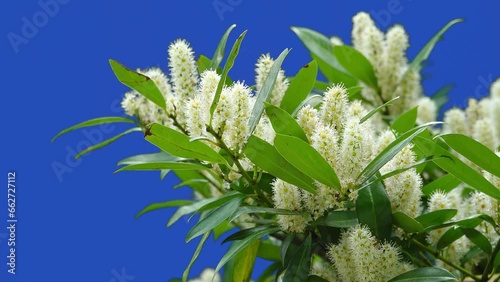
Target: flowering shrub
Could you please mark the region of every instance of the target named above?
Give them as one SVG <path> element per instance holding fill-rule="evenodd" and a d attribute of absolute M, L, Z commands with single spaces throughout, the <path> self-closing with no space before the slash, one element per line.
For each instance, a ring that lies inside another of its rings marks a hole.
<path fill-rule="evenodd" d="M 444 114 L 444 125 L 434 121 L 446 99 L 446 90 L 431 97 L 424 95 L 420 75 L 422 65 L 443 33 L 460 20 L 452 21 L 436 34 L 411 62 L 405 55 L 410 41 L 402 25 L 393 26 L 385 33 L 377 28 L 368 14 L 360 13 L 353 17 L 352 46 L 345 45 L 337 37 L 329 38 L 311 29 L 296 27 L 292 28 L 314 58 L 292 77 L 286 77 L 280 66 L 290 50 L 285 49 L 275 60 L 268 53 L 257 60 L 255 86 L 232 80 L 228 74 L 234 63 L 246 32 L 239 35 L 221 69 L 227 39 L 235 26 L 230 27 L 223 36 L 212 59 L 202 56 L 195 60 L 194 52 L 185 40 L 176 40 L 168 48 L 169 75 L 158 68 L 131 70 L 111 59 L 110 64 L 118 79 L 132 89 L 124 95 L 122 106 L 128 117 L 107 117 L 90 120 L 66 129 L 56 136 L 84 127 L 113 122 L 131 123 L 136 126 L 117 136 L 85 150 L 81 154 L 100 148 L 131 132 L 142 131 L 146 140 L 159 148 L 160 152 L 129 157 L 121 161 L 119 171 L 138 170 L 160 170 L 163 178 L 169 172 L 175 173 L 183 182 L 177 186 L 189 186 L 193 191 L 193 199 L 179 199 L 151 204 L 139 212 L 138 216 L 161 208 L 178 208 L 168 222 L 169 227 L 184 215 L 200 214 L 198 221 L 187 234 L 187 241 L 202 237 L 182 280 L 187 281 L 190 269 L 211 232 L 217 237 L 239 228 L 223 241 L 232 245 L 214 270 L 206 269 L 198 281 L 249 281 L 256 256 L 273 262 L 257 281 L 457 281 L 465 278 L 487 282 L 500 267 L 499 244 L 500 155 L 498 151 L 500 143 L 500 79 L 492 84 L 490 96 L 478 101 L 471 98 L 467 109 L 451 109 Z M 317 81 L 318 69 L 328 81 Z"/>

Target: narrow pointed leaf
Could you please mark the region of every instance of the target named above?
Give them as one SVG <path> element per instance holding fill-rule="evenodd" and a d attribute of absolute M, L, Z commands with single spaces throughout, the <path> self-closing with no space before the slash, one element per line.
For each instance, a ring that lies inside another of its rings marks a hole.
<path fill-rule="evenodd" d="M 298 113 L 304 106 L 309 105 L 313 108 L 314 108 L 321 103 L 322 103 L 323 99 L 323 96 L 315 94 L 311 95 L 309 95 L 294 111 L 292 114 L 292 117 L 296 117 Z"/>
<path fill-rule="evenodd" d="M 233 272 L 233 276 L 232 281 L 237 281 L 248 282 L 250 281 L 254 265 L 258 250 L 261 242 L 260 240 L 256 240 L 243 249 L 236 257 Z"/>
<path fill-rule="evenodd" d="M 223 164 L 227 163 L 224 158 L 210 147 L 201 141 L 195 141 L 191 142 L 189 137 L 175 130 L 159 124 L 152 124 L 145 133 L 145 139 L 163 150 L 175 156 L 202 160 L 210 162 Z"/>
<path fill-rule="evenodd" d="M 248 123 L 249 133 L 252 134 L 259 121 L 264 110 L 264 102 L 268 101 L 271 95 L 274 85 L 282 64 L 285 58 L 291 50 L 285 49 L 278 57 L 274 62 L 266 78 L 264 83 L 259 91 L 256 96 L 256 100 Z"/>
<path fill-rule="evenodd" d="M 306 281 L 309 275 L 310 271 L 311 258 L 312 242 L 311 234 L 309 234 L 294 255 L 290 261 L 284 275 L 283 280 L 284 281 L 299 282 Z"/>
<path fill-rule="evenodd" d="M 167 227 L 171 226 L 173 224 L 183 216 L 192 213 L 200 211 L 206 211 L 220 206 L 236 197 L 240 197 L 241 194 L 233 192 L 228 192 L 224 196 L 205 199 L 191 204 L 180 207 L 172 216 L 168 222 Z"/>
<path fill-rule="evenodd" d="M 113 116 L 109 117 L 102 117 L 89 120 L 80 123 L 67 128 L 61 131 L 52 138 L 51 142 L 52 142 L 60 136 L 72 131 L 82 128 L 99 125 L 103 124 L 114 123 L 136 123 L 136 121 L 132 119 L 123 117 L 116 117 Z"/>
<path fill-rule="evenodd" d="M 356 202 L 356 209 L 358 216 L 359 223 L 363 225 L 367 225 L 370 229 L 373 235 L 380 240 L 390 239 L 392 227 L 392 216 L 391 205 L 382 183 L 379 181 L 363 189 L 359 190 Z"/>
<path fill-rule="evenodd" d="M 153 81 L 148 77 L 144 75 L 127 68 L 118 62 L 111 59 L 109 62 L 116 76 L 120 82 L 129 87 L 135 90 L 157 105 L 162 109 L 166 109 L 166 102 L 162 94 Z"/>
<path fill-rule="evenodd" d="M 480 232 L 472 228 L 462 228 L 462 230 L 466 237 L 471 241 L 478 247 L 486 253 L 486 254 L 491 255 L 492 251 L 492 246 L 488 239 Z"/>
<path fill-rule="evenodd" d="M 333 47 L 333 52 L 336 58 L 342 67 L 351 75 L 377 91 L 378 87 L 377 79 L 374 72 L 373 68 L 369 60 L 364 57 L 361 53 L 352 47 L 347 45 L 339 45 Z"/>
<path fill-rule="evenodd" d="M 210 121 L 212 120 L 213 114 L 220 98 L 220 95 L 225 84 L 226 79 L 228 75 L 229 70 L 233 67 L 234 63 L 235 60 L 239 52 L 242 41 L 246 34 L 245 30 L 238 38 L 233 45 L 230 53 L 228 59 L 227 59 L 221 75 L 221 78 L 218 84 L 214 98 L 210 107 Z"/>
<path fill-rule="evenodd" d="M 448 134 L 444 135 L 440 135 L 440 138 L 444 140 L 446 144 L 450 146 L 454 150 L 481 168 L 497 177 L 500 177 L 500 157 L 498 156 L 491 150 L 479 142 L 467 136 L 460 134 Z"/>
<path fill-rule="evenodd" d="M 129 157 L 128 157 L 119 161 L 117 165 L 119 166 L 124 165 L 130 165 L 147 163 L 156 162 L 163 162 L 178 161 L 183 160 L 179 158 L 171 155 L 165 152 L 158 152 L 160 153 L 142 154 Z"/>
<path fill-rule="evenodd" d="M 226 46 L 228 38 L 231 32 L 236 26 L 237 25 L 233 24 L 226 30 L 221 39 L 215 51 L 212 59 L 210 68 L 214 70 L 218 68 L 224 57 L 225 51 Z"/>
<path fill-rule="evenodd" d="M 91 146 L 80 152 L 75 156 L 75 159 L 77 159 L 84 155 L 88 153 L 106 146 L 114 142 L 124 136 L 131 133 L 136 132 L 142 132 L 142 129 L 138 127 L 134 127 L 114 136 L 95 145 Z"/>
<path fill-rule="evenodd" d="M 294 136 L 299 138 L 307 142 L 308 140 L 302 128 L 298 123 L 289 113 L 284 110 L 269 103 L 265 102 L 265 107 L 266 113 L 270 120 L 274 130 L 277 133 Z"/>
<path fill-rule="evenodd" d="M 402 114 L 396 119 L 394 121 L 391 125 L 390 127 L 391 129 L 399 134 L 403 134 L 408 131 L 415 127 L 416 122 L 418 113 L 418 107 L 415 107 L 411 109 Z"/>
<path fill-rule="evenodd" d="M 358 183 L 362 183 L 372 176 L 377 172 L 398 153 L 411 142 L 414 138 L 425 130 L 426 130 L 426 127 L 435 123 L 428 123 L 412 129 L 399 137 L 390 144 L 366 166 L 364 170 L 359 174 L 358 179 Z"/>
<path fill-rule="evenodd" d="M 438 41 L 442 39 L 442 35 L 451 27 L 456 24 L 463 21 L 464 20 L 459 18 L 451 21 L 448 23 L 431 38 L 426 44 L 419 52 L 412 61 L 410 65 L 410 68 L 412 68 L 419 72 L 422 68 L 422 63 L 427 60 Z"/>
<path fill-rule="evenodd" d="M 318 65 L 314 60 L 302 67 L 295 77 L 291 81 L 289 86 L 286 91 L 284 96 L 281 102 L 280 107 L 291 115 L 293 112 L 300 104 L 311 92 L 315 84 L 318 70 Z"/>
<path fill-rule="evenodd" d="M 328 162 L 310 145 L 297 137 L 279 134 L 276 134 L 274 141 L 275 146 L 278 151 L 288 162 L 308 176 L 328 186 L 338 190 L 341 190 L 340 181 L 335 172 Z"/>
<path fill-rule="evenodd" d="M 205 71 L 210 69 L 211 67 L 212 62 L 208 57 L 201 55 L 198 58 L 196 64 L 197 62 L 198 73 L 201 74 Z"/>
<path fill-rule="evenodd" d="M 437 250 L 441 250 L 447 247 L 457 240 L 464 236 L 465 235 L 461 228 L 456 227 L 452 227 L 443 234 L 439 240 L 436 245 Z"/>
<path fill-rule="evenodd" d="M 208 232 L 204 234 L 204 235 L 201 239 L 191 259 L 189 264 L 183 273 L 182 281 L 185 282 L 187 281 L 189 274 L 190 270 L 192 266 L 196 261 L 199 256 L 204 245 L 210 234 L 210 232 Z"/>
<path fill-rule="evenodd" d="M 369 112 L 364 116 L 360 119 L 359 123 L 361 124 L 365 122 L 367 120 L 385 107 L 389 106 L 390 105 L 395 101 L 401 97 L 398 96 L 394 98 L 375 108 Z"/>
<path fill-rule="evenodd" d="M 452 190 L 458 186 L 461 182 L 460 180 L 459 180 L 451 174 L 447 174 L 425 185 L 422 189 L 423 194 L 426 196 L 430 196 L 433 192 L 438 191 L 442 191 L 446 193 L 450 192 Z"/>
<path fill-rule="evenodd" d="M 421 223 L 404 213 L 400 212 L 394 212 L 392 216 L 393 223 L 394 225 L 399 227 L 405 231 L 407 233 L 420 233 L 424 231 L 424 229 Z"/>
<path fill-rule="evenodd" d="M 359 224 L 358 217 L 356 211 L 333 211 L 326 216 L 319 219 L 314 222 L 315 225 L 319 225 L 324 226 L 340 228 L 347 228 L 352 227 Z"/>
<path fill-rule="evenodd" d="M 427 155 L 437 154 L 449 157 L 441 159 L 434 160 L 435 164 L 443 169 L 474 189 L 484 193 L 496 199 L 500 199 L 500 191 L 488 181 L 478 172 L 464 163 L 447 150 L 438 145 L 433 141 L 423 138 L 417 138 L 414 141 L 415 145 Z"/>
<path fill-rule="evenodd" d="M 229 221 L 231 222 L 240 216 L 244 214 L 263 214 L 261 213 L 268 215 L 299 215 L 303 214 L 302 212 L 283 209 L 270 208 L 266 207 L 256 206 L 245 206 L 241 207 L 234 213 L 230 216 Z"/>
<path fill-rule="evenodd" d="M 202 165 L 193 163 L 177 162 L 154 162 L 150 163 L 136 164 L 125 166 L 115 171 L 115 173 L 123 171 L 141 171 L 162 170 L 168 169 L 171 170 L 202 170 L 209 169 L 209 167 Z"/>
<path fill-rule="evenodd" d="M 427 282 L 431 281 L 436 282 L 445 282 L 451 281 L 458 282 L 459 280 L 452 274 L 446 270 L 442 268 L 432 267 L 421 267 L 423 268 L 418 268 L 407 272 L 397 276 L 388 282 Z"/>
<path fill-rule="evenodd" d="M 431 98 L 433 100 L 437 107 L 437 111 L 440 112 L 443 106 L 449 101 L 449 96 L 448 98 L 449 92 L 455 87 L 452 85 L 447 85 L 441 88 L 432 95 Z"/>
<path fill-rule="evenodd" d="M 144 214 L 153 211 L 166 208 L 182 206 L 185 206 L 193 203 L 193 201 L 189 200 L 173 200 L 169 201 L 156 203 L 151 204 L 147 206 L 139 212 L 137 213 L 135 217 L 136 219 L 143 215 Z"/>
<path fill-rule="evenodd" d="M 313 180 L 308 176 L 296 168 L 285 159 L 277 150 L 277 149 L 265 141 L 255 136 L 251 136 L 248 141 L 244 151 L 246 157 L 259 167 L 273 175 L 289 183 L 297 186 L 309 192 L 314 194 L 317 188 L 316 187 Z"/>
<path fill-rule="evenodd" d="M 207 214 L 207 216 L 199 220 L 199 222 L 189 231 L 187 235 L 186 240 L 188 242 L 194 238 L 212 230 L 214 228 L 220 224 L 239 208 L 244 197 L 239 196 L 232 199 L 219 207 L 214 209 Z"/>
<path fill-rule="evenodd" d="M 441 209 L 443 210 L 438 210 L 424 214 L 415 218 L 424 228 L 424 230 L 425 230 L 433 226 L 439 225 L 451 219 L 457 214 L 457 210 L 455 209 Z"/>
<path fill-rule="evenodd" d="M 251 235 L 241 240 L 235 241 L 233 243 L 229 249 L 226 253 L 221 259 L 218 264 L 215 271 L 218 272 L 227 262 L 233 258 L 245 248 L 253 242 L 260 239 L 265 236 L 279 231 L 281 228 L 272 226 L 254 233 Z"/>
<path fill-rule="evenodd" d="M 355 80 L 345 69 L 339 62 L 333 52 L 334 48 L 328 37 L 316 31 L 307 28 L 299 27 L 291 27 L 292 31 L 298 36 L 301 41 L 310 52 L 314 60 L 317 61 L 318 65 L 322 72 L 328 80 L 334 83 L 339 83 L 344 82 L 347 87 L 354 86 Z"/>

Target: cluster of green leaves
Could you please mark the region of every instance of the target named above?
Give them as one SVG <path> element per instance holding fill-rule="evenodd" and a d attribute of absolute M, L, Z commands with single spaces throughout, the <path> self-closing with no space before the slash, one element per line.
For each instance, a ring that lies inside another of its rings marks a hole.
<path fill-rule="evenodd" d="M 486 254 L 488 260 L 481 279 L 486 278 L 500 266 L 499 244 L 493 245 L 475 227 L 484 222 L 497 226 L 495 219 L 483 214 L 460 220 L 453 220 L 457 210 L 442 210 L 426 213 L 415 218 L 400 212 L 393 212 L 383 183 L 384 179 L 413 168 L 433 176 L 423 189 L 426 197 L 436 190 L 449 191 L 461 183 L 496 199 L 500 199 L 500 191 L 475 170 L 464 163 L 455 153 L 495 176 L 500 177 L 500 158 L 484 146 L 470 138 L 459 134 L 450 134 L 433 137 L 428 129 L 433 123 L 416 126 L 417 107 L 389 121 L 397 138 L 366 166 L 357 177 L 358 198 L 349 210 L 331 212 L 312 222 L 304 234 L 285 234 L 276 223 L 276 215 L 299 215 L 299 212 L 273 208 L 271 201 L 271 181 L 277 177 L 310 193 L 316 193 L 315 181 L 341 191 L 341 182 L 333 168 L 309 143 L 305 133 L 295 118 L 298 110 L 306 104 L 318 107 L 323 97 L 311 93 L 315 90 L 323 91 L 331 84 L 342 83 L 348 87 L 349 99 L 361 99 L 359 82 L 379 92 L 379 85 L 370 62 L 358 51 L 348 45 L 334 46 L 326 36 L 307 28 L 293 27 L 294 31 L 310 52 L 313 60 L 299 70 L 291 82 L 279 107 L 268 103 L 271 92 L 282 63 L 290 50 L 285 49 L 276 60 L 263 86 L 256 95 L 256 102 L 248 125 L 252 132 L 263 114 L 267 115 L 277 135 L 272 145 L 251 134 L 240 155 L 227 148 L 216 131 L 208 127 L 208 131 L 216 138 L 217 151 L 202 139 L 187 136 L 184 129 L 177 130 L 158 124 L 145 125 L 134 119 L 119 117 L 104 117 L 83 122 L 60 132 L 54 138 L 80 128 L 114 122 L 133 123 L 134 127 L 82 152 L 78 156 L 107 145 L 129 132 L 142 131 L 147 141 L 159 148 L 160 152 L 129 157 L 119 162 L 119 171 L 142 170 L 159 170 L 162 178 L 172 170 L 182 182 L 174 187 L 188 186 L 202 196 L 204 200 L 178 199 L 150 204 L 138 213 L 137 217 L 158 209 L 177 208 L 166 225 L 170 226 L 184 216 L 197 217 L 197 221 L 186 236 L 186 242 L 201 237 L 192 259 L 183 274 L 182 281 L 186 281 L 191 267 L 211 234 L 216 239 L 235 228 L 241 229 L 225 238 L 223 242 L 232 244 L 218 263 L 216 270 L 224 269 L 223 281 L 250 281 L 257 256 L 272 262 L 257 281 L 272 281 L 281 274 L 284 281 L 326 281 L 309 273 L 313 256 L 325 256 L 325 246 L 337 243 L 344 229 L 360 224 L 368 226 L 375 237 L 382 241 L 390 240 L 404 247 L 406 256 L 422 267 L 397 277 L 390 281 L 458 281 L 451 273 L 428 264 L 429 258 L 440 259 L 439 249 L 444 248 L 465 235 L 476 245 L 465 258 L 463 264 L 482 254 Z M 198 60 L 199 73 L 211 68 L 222 75 L 210 108 L 210 116 L 214 112 L 224 85 L 230 84 L 229 71 L 233 66 L 246 32 L 236 39 L 222 69 L 226 45 L 234 24 L 224 33 L 212 58 L 200 56 Z M 111 66 L 119 81 L 138 92 L 159 106 L 165 109 L 165 100 L 151 79 L 110 59 Z M 412 141 L 419 160 L 414 165 L 382 175 L 379 170 Z M 418 71 L 443 33 L 459 20 L 454 20 L 440 30 L 418 54 L 410 65 Z M 224 179 L 212 172 L 211 166 L 218 166 L 222 172 L 234 170 L 235 165 L 243 178 L 230 184 L 230 189 L 223 188 Z M 424 242 L 428 231 L 451 226 L 435 247 Z M 256 171 L 244 171 L 239 163 L 242 156 L 252 160 Z M 391 103 L 393 99 L 375 107 L 360 122 L 365 121 Z M 440 105 L 446 102 L 446 93 L 450 88 L 444 88 L 433 97 Z M 248 229 L 239 219 L 243 215 L 250 215 L 253 225 Z M 394 227 L 400 228 L 407 236 L 402 240 L 393 234 Z M 222 191 L 222 196 L 212 197 L 210 186 Z M 318 69 L 329 82 L 317 81 Z M 460 266 L 450 265 L 467 275 L 471 274 Z"/>

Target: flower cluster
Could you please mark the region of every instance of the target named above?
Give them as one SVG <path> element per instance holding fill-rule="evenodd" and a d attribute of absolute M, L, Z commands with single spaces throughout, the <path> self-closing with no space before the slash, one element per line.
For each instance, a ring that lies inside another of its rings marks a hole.
<path fill-rule="evenodd" d="M 459 133 L 473 138 L 481 143 L 493 151 L 499 149 L 500 143 L 500 79 L 498 79 L 490 85 L 490 95 L 480 100 L 479 101 L 473 98 L 469 99 L 468 107 L 464 110 L 457 108 L 449 109 L 444 115 L 444 127 L 443 131 L 446 133 Z"/>
<path fill-rule="evenodd" d="M 399 274 L 406 272 L 414 268 L 412 265 L 402 260 L 401 249 L 391 243 L 381 243 L 371 234 L 369 229 L 363 226 L 357 226 L 349 229 L 343 233 L 339 244 L 331 246 L 328 255 L 338 273 L 340 280 L 345 282 L 372 281 L 387 281 Z"/>
<path fill-rule="evenodd" d="M 396 25 L 390 28 L 385 34 L 379 29 L 378 29 L 368 13 L 361 12 L 353 17 L 352 42 L 354 47 L 364 55 L 371 63 L 374 69 L 375 74 L 379 83 L 380 93 L 375 89 L 365 87 L 362 91 L 362 95 L 369 101 L 376 105 L 379 105 L 396 97 L 401 97 L 389 107 L 389 113 L 394 116 L 398 115 L 416 106 L 420 107 L 419 108 L 417 120 L 420 124 L 436 120 L 437 114 L 437 106 L 431 99 L 423 95 L 420 73 L 416 70 L 410 67 L 405 53 L 409 45 L 409 38 L 404 28 L 400 25 Z"/>

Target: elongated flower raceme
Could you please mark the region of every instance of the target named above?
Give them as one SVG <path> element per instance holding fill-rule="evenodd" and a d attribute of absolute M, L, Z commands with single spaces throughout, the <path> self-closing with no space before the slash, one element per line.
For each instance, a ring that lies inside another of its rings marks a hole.
<path fill-rule="evenodd" d="M 412 269 L 412 265 L 403 261 L 400 248 L 393 244 L 380 242 L 372 235 L 368 228 L 361 226 L 355 226 L 344 232 L 338 244 L 331 246 L 328 255 L 338 273 L 340 281 L 350 282 L 365 281 L 387 281 L 396 276 Z"/>
<path fill-rule="evenodd" d="M 258 93 L 260 91 L 274 63 L 274 61 L 269 54 L 265 54 L 260 57 L 257 62 L 256 67 L 256 89 Z M 289 82 L 285 75 L 284 70 L 280 70 L 279 72 L 270 97 L 270 103 L 278 107 L 288 87 Z"/>
<path fill-rule="evenodd" d="M 409 46 L 409 41 L 407 33 L 402 26 L 396 25 L 390 28 L 385 35 L 380 29 L 378 29 L 368 13 L 361 12 L 353 17 L 353 22 L 352 37 L 353 47 L 362 53 L 371 63 L 380 88 L 380 94 L 371 88 L 366 86 L 362 91 L 362 95 L 369 101 L 376 105 L 380 104 L 384 101 L 388 101 L 399 96 L 400 98 L 388 107 L 390 115 L 398 115 L 418 105 L 422 110 L 418 110 L 418 123 L 424 123 L 430 121 L 434 121 L 437 117 L 437 108 L 434 102 L 430 99 L 420 100 L 424 98 L 420 74 L 409 66 L 406 51 Z"/>

